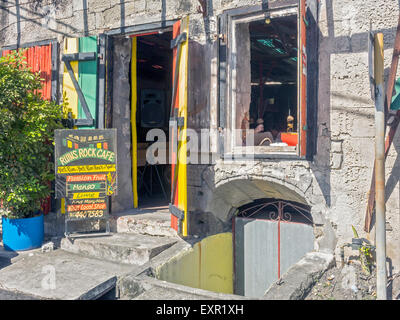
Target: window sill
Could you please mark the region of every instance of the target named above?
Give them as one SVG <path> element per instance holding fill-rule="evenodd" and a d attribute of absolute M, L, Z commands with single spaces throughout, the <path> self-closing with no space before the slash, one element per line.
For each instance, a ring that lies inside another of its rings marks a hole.
<path fill-rule="evenodd" d="M 251 147 L 234 147 L 233 152 L 223 154 L 222 157 L 223 159 L 242 160 L 248 160 L 246 161 L 255 160 L 269 159 L 284 160 L 305 160 L 305 158 L 299 156 L 298 151 L 296 146 L 291 147 L 289 146 L 257 146 Z"/>

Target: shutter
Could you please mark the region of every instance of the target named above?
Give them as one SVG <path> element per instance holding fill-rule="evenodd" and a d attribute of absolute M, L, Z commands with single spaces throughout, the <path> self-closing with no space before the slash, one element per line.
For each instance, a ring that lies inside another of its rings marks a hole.
<path fill-rule="evenodd" d="M 173 101 L 170 124 L 176 125 L 177 129 L 170 129 L 170 140 L 172 160 L 171 167 L 171 202 L 170 206 L 171 216 L 171 227 L 184 236 L 188 235 L 187 212 L 187 140 L 187 86 L 188 62 L 189 17 L 185 17 L 173 25 L 173 38 L 172 42 L 173 52 Z M 174 143 L 177 139 L 178 145 Z M 180 219 L 182 228 L 180 229 Z"/>
<path fill-rule="evenodd" d="M 93 37 L 73 38 L 66 38 L 64 44 L 64 53 L 62 59 L 65 65 L 63 79 L 63 95 L 67 97 L 68 101 L 68 106 L 67 111 L 71 112 L 73 120 L 72 123 L 73 127 L 97 128 L 98 108 L 98 97 L 97 95 L 98 81 L 97 37 Z"/>
<path fill-rule="evenodd" d="M 79 61 L 78 66 L 79 84 L 86 101 L 89 111 L 94 121 L 92 125 L 86 126 L 81 126 L 81 128 L 96 128 L 97 126 L 98 113 L 97 106 L 97 83 L 98 79 L 97 75 L 97 54 L 95 60 L 83 61 Z M 98 37 L 94 36 L 79 38 L 79 52 L 82 53 L 93 52 L 97 53 L 97 38 Z M 87 119 L 84 108 L 81 101 L 78 101 L 78 119 Z"/>

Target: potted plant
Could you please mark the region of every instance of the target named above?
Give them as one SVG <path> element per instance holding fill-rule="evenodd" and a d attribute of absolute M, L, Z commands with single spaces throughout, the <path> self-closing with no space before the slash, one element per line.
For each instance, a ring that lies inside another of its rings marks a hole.
<path fill-rule="evenodd" d="M 3 244 L 6 250 L 24 250 L 41 247 L 44 236 L 44 223 L 41 208 L 42 203 L 51 193 L 50 181 L 54 179 L 54 165 L 51 160 L 54 148 L 53 144 L 54 130 L 61 127 L 62 107 L 53 102 L 43 99 L 39 91 L 42 85 L 40 75 L 31 72 L 26 63 L 22 50 L 0 58 L 0 212 L 2 216 Z"/>

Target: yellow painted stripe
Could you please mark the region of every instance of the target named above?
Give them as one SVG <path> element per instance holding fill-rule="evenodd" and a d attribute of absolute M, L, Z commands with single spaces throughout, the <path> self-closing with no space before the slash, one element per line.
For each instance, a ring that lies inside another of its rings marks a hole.
<path fill-rule="evenodd" d="M 137 136 L 136 119 L 137 97 L 137 37 L 133 37 L 132 40 L 131 70 L 131 125 L 132 147 L 132 184 L 133 196 L 134 208 L 138 208 L 137 175 Z"/>
<path fill-rule="evenodd" d="M 99 192 L 87 192 L 83 193 L 74 193 L 73 195 L 73 199 L 92 199 L 99 198 L 100 194 Z"/>
<path fill-rule="evenodd" d="M 68 104 L 64 112 L 65 116 L 67 116 L 68 112 L 72 112 L 72 118 L 77 118 L 78 112 L 78 96 L 74 87 L 71 79 L 66 67 L 64 65 L 63 82 L 63 100 L 66 100 Z M 79 53 L 79 38 L 64 38 L 64 54 Z M 78 62 L 71 62 L 71 66 L 73 70 L 76 79 L 78 79 Z M 63 197 L 61 200 L 61 213 L 65 215 L 65 200 Z M 68 147 L 72 147 L 72 143 L 68 140 Z"/>
<path fill-rule="evenodd" d="M 65 198 L 61 198 L 61 214 L 65 214 Z"/>
<path fill-rule="evenodd" d="M 178 167 L 179 165 L 178 174 L 178 207 L 184 211 L 184 217 L 182 225 L 182 235 L 186 237 L 188 233 L 187 212 L 187 140 L 187 85 L 188 63 L 188 36 L 187 39 L 182 45 L 181 56 L 179 62 L 179 113 L 179 117 L 184 117 L 184 126 L 180 135 L 181 139 L 180 145 L 178 149 Z M 189 17 L 187 16 L 181 20 L 180 33 L 186 32 L 189 37 Z"/>
<path fill-rule="evenodd" d="M 84 173 L 95 172 L 115 172 L 116 168 L 115 164 L 112 164 L 108 165 L 91 165 L 71 166 L 59 166 L 57 169 L 57 173 L 62 174 Z"/>
<path fill-rule="evenodd" d="M 64 65 L 63 82 L 63 97 L 67 99 L 68 104 L 66 112 L 66 115 L 68 112 L 72 112 L 72 116 L 75 120 L 78 116 L 78 96 L 66 67 Z M 79 38 L 66 38 L 64 41 L 64 53 L 66 54 L 79 53 Z M 76 79 L 78 79 L 78 62 L 71 62 L 71 66 L 73 70 Z"/>

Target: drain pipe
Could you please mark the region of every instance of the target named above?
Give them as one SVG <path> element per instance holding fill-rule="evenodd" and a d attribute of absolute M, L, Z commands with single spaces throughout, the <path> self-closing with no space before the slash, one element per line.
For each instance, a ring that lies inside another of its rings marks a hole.
<path fill-rule="evenodd" d="M 377 300 L 387 300 L 386 285 L 387 281 L 386 266 L 386 250 L 385 209 L 385 123 L 384 100 L 384 64 L 383 35 L 381 32 L 374 35 L 374 63 L 375 85 L 375 124 L 376 128 L 375 147 L 375 159 L 376 169 L 375 184 L 376 192 L 375 196 L 376 210 L 376 253 L 377 275 Z"/>

